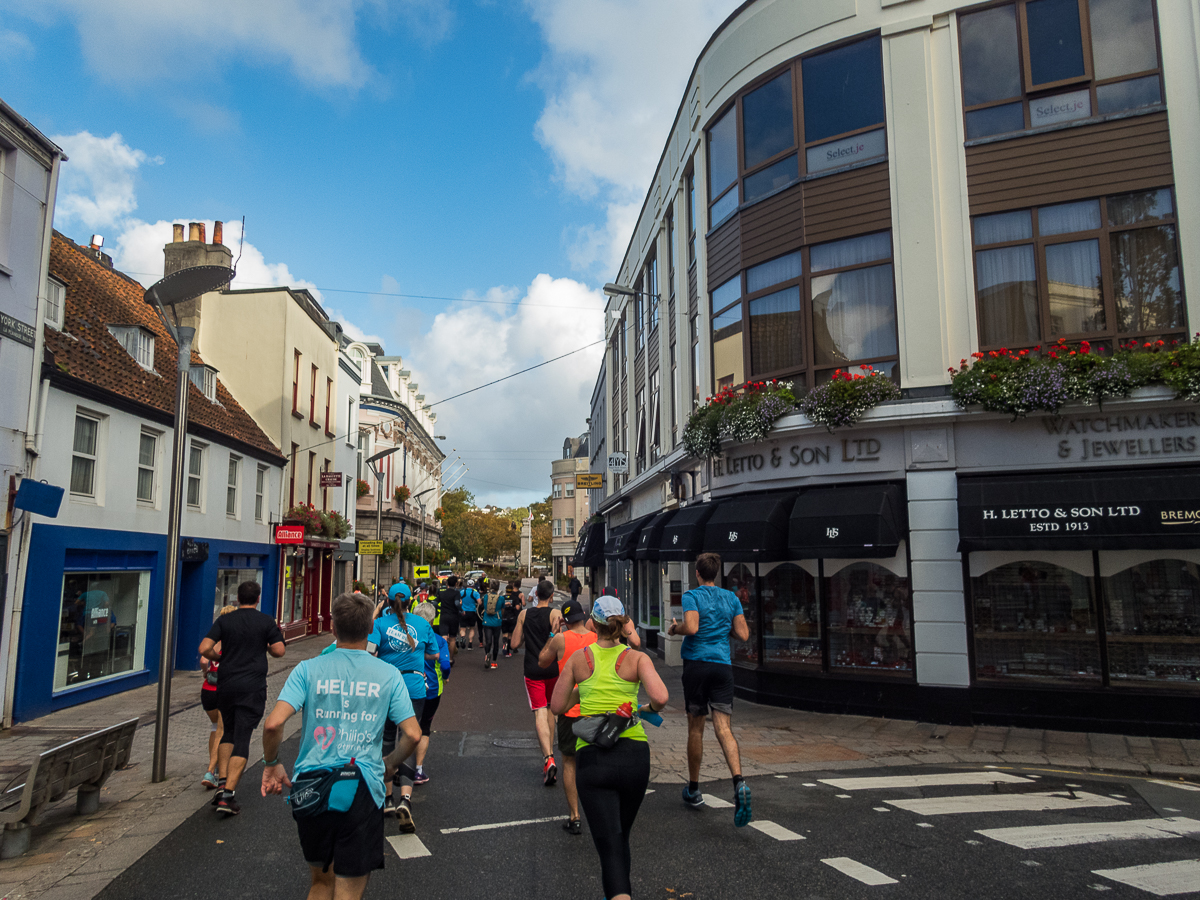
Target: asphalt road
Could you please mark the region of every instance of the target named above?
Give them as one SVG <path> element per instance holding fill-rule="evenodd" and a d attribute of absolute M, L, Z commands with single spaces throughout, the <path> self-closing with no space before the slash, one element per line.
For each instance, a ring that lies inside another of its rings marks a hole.
<path fill-rule="evenodd" d="M 921 767 L 841 770 L 752 779 L 755 819 L 761 828 L 734 829 L 731 808 L 686 809 L 675 785 L 652 784 L 634 829 L 634 896 L 668 900 L 715 900 L 719 898 L 861 898 L 875 895 L 910 898 L 1090 898 L 1103 891 L 1110 898 L 1200 897 L 1200 791 L 1144 779 L 1040 769 Z M 416 789 L 413 806 L 419 841 L 396 841 L 405 859 L 388 850 L 386 869 L 373 877 L 367 897 L 533 899 L 602 897 L 597 860 L 589 836 L 567 836 L 557 818 L 566 815 L 561 790 L 544 788 L 517 656 L 485 673 L 479 649 L 461 653 L 438 715 L 427 769 L 432 781 Z M 109 900 L 305 897 L 308 879 L 289 811 L 280 798 L 263 799 L 256 793 L 261 767 L 253 766 L 239 794 L 243 815 L 221 822 L 208 807 L 199 811 L 98 895 Z M 732 799 L 728 781 L 702 788 L 717 799 Z M 295 758 L 295 739 L 284 747 L 284 759 Z M 885 777 L 889 782 L 844 781 Z M 1125 882 L 1146 878 L 1141 888 Z"/>

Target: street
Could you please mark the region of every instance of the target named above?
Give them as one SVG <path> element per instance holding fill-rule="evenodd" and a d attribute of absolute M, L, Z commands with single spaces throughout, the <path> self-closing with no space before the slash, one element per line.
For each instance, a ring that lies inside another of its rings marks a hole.
<path fill-rule="evenodd" d="M 858 899 L 875 890 L 902 897 L 1085 897 L 1108 890 L 1113 898 L 1200 895 L 1200 788 L 1188 783 L 1040 766 L 834 765 L 827 769 L 748 778 L 755 796 L 752 827 L 734 829 L 728 779 L 701 784 L 710 802 L 698 811 L 680 803 L 678 776 L 656 771 L 649 791 L 632 835 L 635 896 L 702 900 L 756 896 Z M 414 791 L 415 837 L 401 836 L 389 820 L 387 868 L 373 876 L 367 897 L 595 898 L 601 896 L 598 861 L 585 826 L 583 837 L 569 837 L 560 826 L 567 812 L 560 788 L 542 787 L 538 752 L 521 680 L 519 654 L 487 673 L 477 650 L 461 653 L 443 699 L 426 768 L 432 780 Z M 97 895 L 108 900 L 235 897 L 300 898 L 309 882 L 288 808 L 280 798 L 258 796 L 260 766 L 254 765 L 238 793 L 244 812 L 223 822 L 206 805 Z M 284 746 L 283 759 L 295 759 L 296 738 Z"/>

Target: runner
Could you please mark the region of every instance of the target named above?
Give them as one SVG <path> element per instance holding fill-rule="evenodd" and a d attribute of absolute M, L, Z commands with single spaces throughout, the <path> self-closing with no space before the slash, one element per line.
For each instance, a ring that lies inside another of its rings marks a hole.
<path fill-rule="evenodd" d="M 657 712 L 668 703 L 668 692 L 648 655 L 622 646 L 618 640 L 629 622 L 617 598 L 601 597 L 592 608 L 597 635 L 596 642 L 569 657 L 554 692 L 552 709 L 562 715 L 578 700 L 583 716 L 630 715 L 629 723 L 610 749 L 602 749 L 580 738 L 577 743 L 577 777 L 579 796 L 599 857 L 606 900 L 628 900 L 631 893 L 630 833 L 647 788 L 650 774 L 650 752 L 642 723 L 632 715 L 640 686 L 644 686 L 650 703 L 637 711 Z"/>
<path fill-rule="evenodd" d="M 506 602 L 503 608 L 501 618 L 501 629 L 504 640 L 505 658 L 512 658 L 512 647 L 511 638 L 520 611 L 524 605 L 524 601 L 520 591 L 520 580 L 513 580 L 508 583 L 507 588 Z"/>
<path fill-rule="evenodd" d="M 446 580 L 446 586 L 438 591 L 435 602 L 438 612 L 436 621 L 439 625 L 436 632 L 445 637 L 450 647 L 451 665 L 455 662 L 457 650 L 457 637 L 459 632 L 460 618 L 460 593 L 457 588 L 458 580 L 456 575 L 449 575 Z"/>
<path fill-rule="evenodd" d="M 480 609 L 481 625 L 483 636 L 481 646 L 485 649 L 484 661 L 485 669 L 498 669 L 497 660 L 499 656 L 502 631 L 509 607 L 507 603 L 508 597 L 505 593 L 499 591 L 493 596 L 487 595 Z M 515 624 L 515 612 L 511 621 Z"/>
<path fill-rule="evenodd" d="M 682 645 L 683 670 L 682 679 L 688 724 L 687 754 L 689 781 L 683 792 L 683 801 L 695 809 L 705 804 L 698 785 L 702 758 L 705 717 L 711 708 L 714 731 L 723 751 L 733 782 L 735 794 L 734 826 L 743 827 L 751 821 L 751 791 L 741 775 L 739 746 L 730 728 L 734 687 L 729 642 L 731 635 L 742 641 L 749 639 L 749 630 L 741 603 L 733 593 L 714 584 L 721 570 L 720 555 L 706 552 L 697 558 L 695 566 L 699 585 L 682 596 L 684 623 L 672 619 L 668 634 L 685 635 Z"/>
<path fill-rule="evenodd" d="M 558 630 L 562 620 L 562 614 L 549 606 L 553 593 L 553 584 L 543 580 L 536 588 L 537 606 L 521 611 L 515 624 L 511 645 L 516 649 L 525 643 L 524 674 L 530 709 L 534 712 L 536 732 L 543 756 L 543 781 L 545 786 L 552 787 L 557 781 L 557 767 L 553 753 L 554 718 L 549 709 L 549 701 L 559 674 L 557 665 L 552 664 L 543 668 L 539 663 L 539 654 L 554 632 Z"/>
<path fill-rule="evenodd" d="M 292 785 L 278 756 L 286 721 L 298 710 L 304 711 L 299 750 L 292 776 L 354 764 L 359 774 L 357 789 L 346 811 L 328 811 L 297 820 L 300 845 L 311 872 L 310 898 L 360 900 L 373 870 L 384 868 L 384 818 L 380 809 L 385 791 L 402 759 L 410 754 L 419 740 L 419 727 L 402 677 L 395 669 L 365 652 L 372 627 L 372 603 L 362 594 L 342 594 L 332 604 L 332 620 L 338 648 L 335 652 L 300 662 L 288 678 L 263 731 L 263 756 L 262 795 L 279 794 Z M 381 755 L 382 729 L 388 721 L 399 723 L 400 739 L 386 761 Z M 364 690 L 329 692 L 330 685 L 363 686 Z M 336 728 L 336 737 L 324 738 Z"/>
<path fill-rule="evenodd" d="M 201 705 L 210 720 L 210 732 L 208 740 L 209 764 L 205 774 L 202 778 L 202 786 L 206 789 L 224 788 L 225 778 L 220 775 L 218 752 L 222 732 L 221 721 L 217 699 L 217 687 L 219 663 L 201 656 L 202 683 L 201 688 Z M 224 606 L 219 612 L 218 616 L 238 610 L 237 605 Z M 214 649 L 220 654 L 220 643 Z"/>
<path fill-rule="evenodd" d="M 245 581 L 238 586 L 238 610 L 218 617 L 198 648 L 200 656 L 221 664 L 218 672 L 217 699 L 223 728 L 218 747 L 218 770 L 226 774 L 226 784 L 218 789 L 212 803 L 219 815 L 228 816 L 240 814 L 240 805 L 236 799 L 236 790 L 247 763 L 252 732 L 262 718 L 266 702 L 267 654 L 278 659 L 286 653 L 283 636 L 273 617 L 256 610 L 262 588 L 254 581 Z"/>
<path fill-rule="evenodd" d="M 409 587 L 401 582 L 391 589 L 387 609 L 379 608 L 370 639 L 379 658 L 391 665 L 402 674 L 414 714 L 419 720 L 422 713 L 426 691 L 425 674 L 426 660 L 439 658 L 438 642 L 427 620 L 418 616 L 407 616 L 405 612 L 409 599 Z M 411 805 L 413 778 L 406 765 L 399 775 L 401 799 L 398 805 L 393 800 L 393 783 L 387 783 L 383 814 L 394 814 L 399 821 L 401 833 L 415 833 Z M 384 726 L 382 751 L 384 755 L 390 754 L 396 741 L 396 722 L 390 721 Z"/>
<path fill-rule="evenodd" d="M 424 772 L 423 763 L 428 751 L 432 720 L 438 709 L 445 681 L 449 676 L 451 669 L 448 643 L 442 636 L 434 634 L 440 651 L 437 660 L 427 659 L 425 663 L 425 675 L 426 687 L 425 702 L 419 719 L 422 735 L 415 754 L 416 764 L 416 774 L 413 779 L 414 786 L 429 782 L 429 776 Z M 435 609 L 431 603 L 426 602 L 418 605 L 414 613 L 429 622 L 435 616 Z"/>
<path fill-rule="evenodd" d="M 560 676 L 567 662 L 576 651 L 596 641 L 596 634 L 588 614 L 577 600 L 570 600 L 563 604 L 562 614 L 566 629 L 553 637 L 543 648 L 539 656 L 538 664 L 547 667 L 557 664 Z M 567 712 L 558 716 L 557 733 L 559 752 L 562 759 L 562 778 L 569 811 L 569 818 L 563 827 L 569 834 L 578 835 L 582 833 L 576 784 L 576 738 L 571 728 L 581 715 L 580 708 L 577 704 Z"/>
<path fill-rule="evenodd" d="M 480 593 L 471 582 L 467 582 L 461 594 L 461 602 L 462 614 L 460 628 L 458 634 L 460 648 L 464 641 L 467 650 L 472 650 L 472 640 L 478 631 L 479 619 L 477 608 L 480 601 Z M 482 637 L 478 636 L 479 641 L 482 646 Z"/>

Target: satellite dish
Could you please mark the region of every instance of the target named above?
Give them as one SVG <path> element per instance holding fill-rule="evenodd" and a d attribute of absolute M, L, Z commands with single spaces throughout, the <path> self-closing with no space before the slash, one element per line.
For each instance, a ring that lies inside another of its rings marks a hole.
<path fill-rule="evenodd" d="M 166 276 L 145 291 L 145 302 L 153 304 L 155 300 L 163 306 L 172 306 L 193 299 L 230 282 L 235 274 L 235 270 L 227 266 L 203 265 L 183 269 Z"/>

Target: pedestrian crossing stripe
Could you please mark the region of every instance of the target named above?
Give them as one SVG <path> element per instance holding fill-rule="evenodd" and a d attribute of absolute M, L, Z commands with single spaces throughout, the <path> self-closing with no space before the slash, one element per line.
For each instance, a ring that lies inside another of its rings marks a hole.
<path fill-rule="evenodd" d="M 935 786 L 958 786 L 988 784 L 999 782 L 1010 783 L 1031 783 L 1031 779 L 1024 777 L 1001 772 L 989 771 L 976 771 L 918 775 L 859 777 L 835 779 L 821 779 L 821 783 L 844 791 L 916 788 Z"/>
<path fill-rule="evenodd" d="M 1059 792 L 1040 792 L 1005 795 L 989 794 L 907 800 L 885 800 L 887 804 L 924 816 L 977 813 L 1021 811 L 1035 812 L 1131 805 L 1126 801 L 1075 790 L 1072 796 Z"/>
<path fill-rule="evenodd" d="M 403 834 L 387 837 L 387 841 L 400 859 L 410 859 L 422 857 L 428 857 L 432 855 L 416 834 Z"/>
<path fill-rule="evenodd" d="M 1125 840 L 1169 839 L 1200 833 L 1200 821 L 1182 817 L 1091 823 L 1017 827 L 977 830 L 977 834 L 1023 849 L 1044 849 Z"/>
<path fill-rule="evenodd" d="M 705 804 L 715 809 L 731 808 L 734 804 L 710 794 L 702 794 Z"/>
<path fill-rule="evenodd" d="M 805 840 L 804 836 L 798 834 L 772 821 L 750 821 L 749 826 L 773 838 L 778 841 L 792 841 Z"/>
<path fill-rule="evenodd" d="M 1193 859 L 1104 870 L 1093 870 L 1093 874 L 1139 889 L 1158 896 L 1169 896 L 1195 892 L 1200 884 L 1200 859 Z"/>
<path fill-rule="evenodd" d="M 892 878 L 864 864 L 850 858 L 834 858 L 822 859 L 821 862 L 830 866 L 840 872 L 865 884 L 873 886 L 898 883 L 897 879 Z"/>

